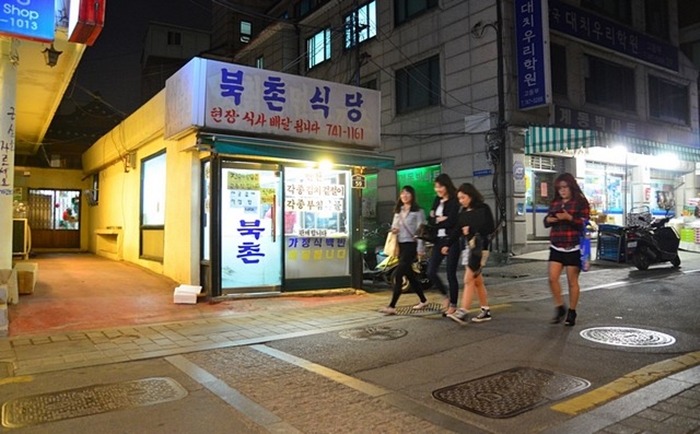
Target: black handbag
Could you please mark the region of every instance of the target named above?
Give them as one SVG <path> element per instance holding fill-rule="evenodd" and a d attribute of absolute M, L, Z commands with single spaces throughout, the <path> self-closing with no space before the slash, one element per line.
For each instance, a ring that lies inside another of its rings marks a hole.
<path fill-rule="evenodd" d="M 415 238 L 420 239 L 426 242 L 435 243 L 437 240 L 437 234 L 438 228 L 434 226 L 427 223 L 422 223 L 419 227 L 415 236 Z"/>

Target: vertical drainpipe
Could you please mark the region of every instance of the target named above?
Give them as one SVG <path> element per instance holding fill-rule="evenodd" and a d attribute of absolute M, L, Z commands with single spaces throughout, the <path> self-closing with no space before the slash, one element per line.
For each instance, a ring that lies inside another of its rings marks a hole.
<path fill-rule="evenodd" d="M 13 210 L 15 143 L 16 90 L 17 84 L 17 60 L 16 47 L 17 41 L 13 39 L 0 38 L 0 269 L 12 270 Z"/>

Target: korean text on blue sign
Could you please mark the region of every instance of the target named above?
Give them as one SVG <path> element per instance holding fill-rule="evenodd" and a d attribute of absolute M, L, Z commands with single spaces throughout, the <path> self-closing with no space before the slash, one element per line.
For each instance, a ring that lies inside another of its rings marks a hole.
<path fill-rule="evenodd" d="M 631 29 L 607 19 L 558 1 L 553 0 L 549 1 L 549 24 L 551 29 L 618 52 L 671 70 L 678 71 L 679 67 L 678 49 L 667 43 Z"/>
<path fill-rule="evenodd" d="M 207 73 L 205 113 L 205 126 L 212 128 L 317 140 L 363 145 L 379 146 L 379 92 L 372 90 L 298 76 L 209 60 L 207 64 Z"/>
<path fill-rule="evenodd" d="M 9 0 L 2 4 L 0 11 L 0 34 L 6 34 L 15 37 L 27 39 L 46 41 L 53 41 L 55 32 L 55 0 Z"/>
<path fill-rule="evenodd" d="M 550 91 L 548 45 L 549 32 L 546 20 L 546 0 L 515 0 L 515 9 L 516 51 L 518 78 L 518 101 L 520 109 L 534 108 L 545 105 L 551 102 Z"/>

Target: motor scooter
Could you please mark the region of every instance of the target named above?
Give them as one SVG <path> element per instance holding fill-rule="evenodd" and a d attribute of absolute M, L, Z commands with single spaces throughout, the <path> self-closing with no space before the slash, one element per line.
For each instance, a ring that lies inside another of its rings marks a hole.
<path fill-rule="evenodd" d="M 361 249 L 363 258 L 363 280 L 370 280 L 374 283 L 383 282 L 393 287 L 395 280 L 395 275 L 398 264 L 398 256 L 386 255 L 383 251 L 383 246 L 388 230 L 383 224 L 374 231 L 366 233 L 365 239 L 367 242 L 363 249 Z M 413 270 L 417 275 L 422 285 L 424 290 L 430 288 L 431 284 L 430 280 L 427 276 L 427 260 L 423 259 L 417 260 L 412 265 Z M 410 284 L 405 276 L 402 280 L 401 292 L 408 292 L 410 288 Z M 373 242 L 378 236 L 383 235 L 381 243 Z"/>
<path fill-rule="evenodd" d="M 626 251 L 628 260 L 630 259 L 638 270 L 647 270 L 650 265 L 669 261 L 674 268 L 678 268 L 681 262 L 678 252 L 680 237 L 675 228 L 666 225 L 672 217 L 669 213 L 670 209 L 666 209 L 666 217 L 659 219 L 654 219 L 650 212 L 648 207 L 642 207 L 647 209 L 640 212 L 631 212 L 628 217 L 628 225 L 625 230 L 626 238 Z"/>

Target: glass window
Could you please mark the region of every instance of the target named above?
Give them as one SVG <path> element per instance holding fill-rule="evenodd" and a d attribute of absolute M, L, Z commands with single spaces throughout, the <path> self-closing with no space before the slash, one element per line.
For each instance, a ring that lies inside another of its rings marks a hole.
<path fill-rule="evenodd" d="M 177 32 L 170 31 L 168 32 L 167 41 L 168 45 L 174 45 L 178 46 L 181 45 L 181 33 Z"/>
<path fill-rule="evenodd" d="M 551 71 L 552 89 L 553 93 L 565 96 L 568 94 L 567 77 L 566 48 L 563 46 L 555 44 L 551 44 L 550 54 L 551 62 Z"/>
<path fill-rule="evenodd" d="M 240 21 L 240 41 L 244 43 L 249 43 L 251 39 L 252 35 L 252 23 L 248 21 Z"/>
<path fill-rule="evenodd" d="M 255 64 L 256 68 L 260 69 L 264 69 L 264 60 L 263 56 L 260 56 L 256 58 Z"/>
<path fill-rule="evenodd" d="M 634 111 L 636 107 L 635 82 L 634 69 L 626 67 L 591 56 L 587 56 L 588 66 L 588 72 L 585 79 L 585 88 L 587 102 L 596 104 L 619 110 Z"/>
<path fill-rule="evenodd" d="M 592 10 L 602 15 L 609 17 L 626 24 L 632 24 L 631 0 L 582 0 L 582 6 Z"/>
<path fill-rule="evenodd" d="M 399 25 L 417 16 L 438 5 L 438 0 L 394 0 L 394 5 L 395 25 Z"/>
<path fill-rule="evenodd" d="M 345 18 L 345 48 L 349 48 L 354 46 L 356 37 L 360 43 L 376 36 L 377 30 L 376 1 L 372 1 L 349 14 Z M 356 35 L 356 28 L 358 31 Z"/>
<path fill-rule="evenodd" d="M 285 168 L 284 197 L 285 272 L 286 278 L 302 278 L 340 276 L 346 276 L 350 274 L 349 218 L 350 214 L 350 191 L 349 182 L 352 174 L 347 170 L 295 168 Z"/>
<path fill-rule="evenodd" d="M 439 55 L 430 58 L 406 68 L 400 70 L 396 72 L 396 100 L 397 114 L 403 113 L 426 107 L 439 105 L 440 99 L 440 76 Z"/>
<path fill-rule="evenodd" d="M 654 36 L 667 40 L 669 39 L 669 14 L 667 0 L 645 0 L 645 26 L 646 32 Z"/>
<path fill-rule="evenodd" d="M 653 76 L 649 76 L 649 108 L 651 117 L 663 120 L 684 124 L 688 124 L 689 112 L 689 107 L 688 86 L 682 85 Z"/>
<path fill-rule="evenodd" d="M 142 170 L 142 184 L 141 205 L 142 215 L 141 222 L 142 226 L 163 226 L 165 222 L 166 177 L 166 153 L 161 153 L 157 155 L 143 160 L 141 164 Z"/>
<path fill-rule="evenodd" d="M 317 33 L 311 38 L 307 39 L 308 68 L 310 69 L 323 62 L 330 59 L 331 55 L 331 32 L 329 28 Z"/>

